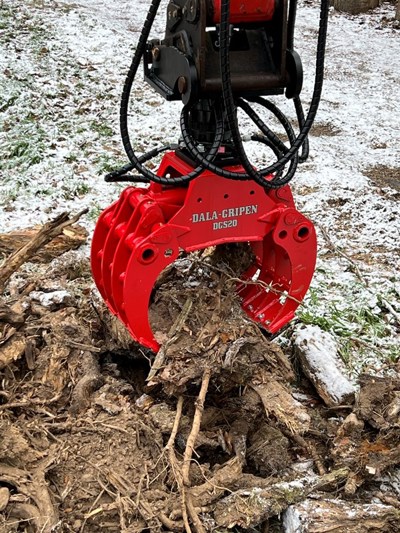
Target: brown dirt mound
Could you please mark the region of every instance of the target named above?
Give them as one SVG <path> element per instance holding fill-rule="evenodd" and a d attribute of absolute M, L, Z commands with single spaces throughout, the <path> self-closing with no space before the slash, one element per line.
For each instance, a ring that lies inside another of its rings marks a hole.
<path fill-rule="evenodd" d="M 394 496 L 387 492 L 376 501 L 380 476 L 400 463 L 399 377 L 379 382 L 379 408 L 375 410 L 377 379 L 364 376 L 356 405 L 326 407 L 299 369 L 296 374 L 287 356 L 243 315 L 231 279 L 249 261 L 248 249 L 236 246 L 182 258 L 159 280 L 150 311 L 152 325 L 163 345 L 157 357 L 135 344 L 89 288 L 91 281 L 87 260 L 59 259 L 46 269 L 26 270 L 11 281 L 1 307 L 0 384 L 0 532 L 51 532 L 161 532 L 292 531 L 287 524 L 292 512 L 311 525 L 318 504 L 349 532 L 358 530 L 361 515 L 367 531 L 400 531 L 400 513 Z M 379 525 L 365 505 L 373 500 L 382 513 Z M 304 525 L 300 532 L 317 531 Z"/>

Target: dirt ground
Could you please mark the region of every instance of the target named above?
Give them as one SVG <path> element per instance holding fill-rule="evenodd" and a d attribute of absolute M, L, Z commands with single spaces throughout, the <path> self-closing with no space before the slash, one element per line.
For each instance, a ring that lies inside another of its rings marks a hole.
<path fill-rule="evenodd" d="M 26 230 L 1 237 L 0 294 L 0 533 L 100 532 L 145 533 L 172 532 L 345 533 L 400 532 L 400 367 L 394 350 L 399 329 L 398 230 L 398 98 L 393 90 L 400 54 L 393 6 L 385 2 L 373 12 L 353 18 L 331 10 L 323 101 L 311 135 L 311 159 L 297 177 L 293 187 L 300 210 L 314 221 L 320 234 L 320 261 L 314 280 L 312 328 L 329 316 L 331 325 L 356 348 L 354 373 L 367 368 L 352 393 L 337 401 L 328 396 L 317 370 L 311 371 L 289 331 L 282 346 L 267 337 L 242 314 L 233 279 L 249 257 L 246 250 L 183 257 L 158 282 L 150 310 L 152 326 L 162 347 L 157 357 L 134 342 L 105 307 L 94 288 L 86 252 L 67 251 L 86 242 L 86 230 L 68 227 L 61 238 L 26 254 L 22 263 L 13 252 L 27 243 Z M 116 198 L 116 190 L 99 177 L 125 163 L 117 128 L 120 93 L 136 39 L 148 9 L 148 2 L 119 0 L 41 1 L 0 0 L 1 59 L 0 102 L 5 139 L 0 146 L 4 170 L 1 182 L 1 230 L 24 227 L 65 210 L 88 208 L 86 226 L 91 232 L 101 210 Z M 130 127 L 142 150 L 179 139 L 177 107 L 159 102 L 147 88 L 138 85 L 132 107 L 135 116 Z M 306 69 L 304 101 L 311 97 L 317 14 L 315 2 L 306 0 L 299 10 L 299 49 Z M 321 343 L 319 363 L 329 359 L 328 345 Z M 248 147 L 252 160 L 261 161 L 257 147 Z M 164 32 L 164 21 L 154 30 Z M 373 373 L 379 360 L 380 374 Z"/>
<path fill-rule="evenodd" d="M 400 461 L 400 375 L 393 366 L 390 378 L 362 375 L 359 393 L 345 405 L 326 406 L 304 374 L 299 361 L 291 351 L 285 353 L 243 316 L 230 274 L 249 259 L 246 249 L 235 247 L 226 252 L 183 257 L 159 281 L 150 310 L 152 326 L 163 346 L 157 357 L 131 341 L 125 330 L 111 317 L 92 287 L 89 263 L 70 252 L 44 265 L 27 264 L 8 282 L 1 305 L 0 389 L 0 530 L 6 532 L 132 532 L 323 531 L 309 510 L 323 505 L 326 523 L 334 519 L 335 531 L 400 531 L 400 507 L 395 490 L 381 484 Z M 296 530 L 290 513 L 297 513 L 305 525 Z"/>

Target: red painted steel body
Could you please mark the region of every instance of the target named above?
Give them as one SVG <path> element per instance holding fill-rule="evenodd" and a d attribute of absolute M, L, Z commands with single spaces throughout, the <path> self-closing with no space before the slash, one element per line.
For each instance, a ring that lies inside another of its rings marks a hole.
<path fill-rule="evenodd" d="M 315 268 L 316 252 L 316 235 L 312 223 L 296 210 L 289 186 L 267 192 L 252 181 L 230 181 L 206 171 L 186 187 L 168 188 L 152 183 L 149 188 L 129 187 L 123 191 L 120 198 L 101 214 L 94 233 L 91 258 L 93 275 L 99 291 L 110 309 L 126 326 L 135 340 L 155 351 L 159 348 L 149 324 L 148 309 L 151 292 L 160 273 L 177 258 L 182 250 L 189 252 L 215 245 L 232 242 L 251 242 L 256 259 L 254 265 L 242 275 L 243 283 L 238 286 L 243 308 L 251 318 L 274 334 L 293 318 L 296 309 L 307 291 Z M 172 152 L 165 155 L 158 171 L 159 176 L 176 176 L 188 174 L 193 168 Z M 242 171 L 241 167 L 234 167 L 230 170 Z"/>
<path fill-rule="evenodd" d="M 230 23 L 235 24 L 257 22 L 270 21 L 273 16 L 275 8 L 275 0 L 231 0 L 230 5 Z M 214 23 L 219 25 L 221 14 L 221 0 L 213 0 Z"/>

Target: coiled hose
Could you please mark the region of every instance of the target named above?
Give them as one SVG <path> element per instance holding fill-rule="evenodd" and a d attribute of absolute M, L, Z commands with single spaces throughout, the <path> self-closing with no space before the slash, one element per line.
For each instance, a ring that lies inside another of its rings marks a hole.
<path fill-rule="evenodd" d="M 142 58 L 146 50 L 146 44 L 161 0 L 152 0 L 124 86 L 120 106 L 120 127 L 123 146 L 131 163 L 106 176 L 106 181 L 120 181 L 120 177 L 128 171 L 135 169 L 139 172 L 139 176 L 124 176 L 125 181 L 151 181 L 165 185 L 182 185 L 197 177 L 206 169 L 226 178 L 237 180 L 253 180 L 266 189 L 282 187 L 291 180 L 296 170 L 298 162 L 304 161 L 308 155 L 308 135 L 316 115 L 322 91 L 326 39 L 329 10 L 329 0 L 321 0 L 314 87 L 310 106 L 306 119 L 299 96 L 293 99 L 300 128 L 299 135 L 295 137 L 293 129 L 284 114 L 271 101 L 258 97 L 235 100 L 230 81 L 229 40 L 229 26 L 230 0 L 221 0 L 220 46 L 220 62 L 222 82 L 222 97 L 223 105 L 216 104 L 214 107 L 216 126 L 215 138 L 209 151 L 206 155 L 200 153 L 189 131 L 188 122 L 190 107 L 185 106 L 182 111 L 180 122 L 183 140 L 187 148 L 199 166 L 187 175 L 172 178 L 160 177 L 142 164 L 169 148 L 169 145 L 152 150 L 140 157 L 135 154 L 131 142 L 128 129 L 128 109 L 131 90 Z M 270 147 L 277 158 L 276 162 L 261 170 L 255 169 L 248 159 L 243 146 L 237 119 L 237 107 L 241 107 L 259 128 L 263 135 L 252 136 L 252 140 L 256 140 Z M 213 162 L 217 154 L 223 138 L 224 127 L 223 108 L 225 111 L 234 147 L 245 172 L 233 172 L 220 167 Z M 249 102 L 260 104 L 274 114 L 285 129 L 290 145 L 290 149 L 270 130 L 251 107 Z M 296 0 L 291 0 L 290 4 L 288 24 L 288 49 L 293 49 L 295 19 L 296 15 Z M 284 167 L 290 162 L 288 171 L 283 175 Z M 302 146 L 302 154 L 297 154 Z"/>

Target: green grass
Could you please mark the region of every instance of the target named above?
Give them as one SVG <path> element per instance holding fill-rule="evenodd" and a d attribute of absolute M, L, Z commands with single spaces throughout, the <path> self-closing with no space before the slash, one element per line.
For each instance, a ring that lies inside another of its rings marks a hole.
<path fill-rule="evenodd" d="M 100 215 L 104 209 L 104 207 L 101 207 L 96 201 L 92 206 L 87 215 L 87 218 L 92 221 L 97 221 Z"/>
<path fill-rule="evenodd" d="M 90 125 L 90 128 L 94 131 L 98 133 L 101 137 L 111 137 L 114 133 L 113 129 L 106 123 L 102 121 L 103 122 L 96 121 L 92 121 Z"/>
<path fill-rule="evenodd" d="M 18 198 L 20 194 L 20 185 L 17 183 L 12 183 L 12 184 L 2 188 L 0 191 L 0 204 L 3 208 L 6 206 L 8 206 Z"/>
<path fill-rule="evenodd" d="M 107 173 L 118 169 L 126 164 L 126 160 L 124 161 L 114 156 L 110 155 L 106 153 L 99 154 L 96 164 L 97 170 L 98 175 L 103 175 Z"/>
<path fill-rule="evenodd" d="M 90 187 L 87 183 L 82 181 L 82 182 L 67 184 L 63 185 L 62 190 L 63 188 L 62 198 L 66 200 L 72 200 L 76 198 L 80 198 L 86 195 L 90 191 Z"/>
<path fill-rule="evenodd" d="M 10 169 L 17 168 L 26 169 L 34 165 L 39 163 L 43 160 L 47 146 L 47 137 L 45 132 L 39 125 L 32 124 L 24 124 L 19 128 L 14 128 L 13 131 L 7 134 L 4 141 L 0 145 L 0 157 L 2 161 L 3 169 Z"/>
<path fill-rule="evenodd" d="M 351 366 L 357 357 L 360 361 L 373 352 L 383 361 L 388 360 L 393 362 L 398 360 L 400 356 L 400 349 L 394 333 L 394 328 L 388 321 L 387 311 L 381 303 L 379 294 L 372 304 L 372 293 L 368 293 L 364 286 L 356 283 L 346 289 L 342 288 L 342 298 L 344 289 L 348 294 L 348 300 L 340 300 L 329 299 L 330 294 L 341 294 L 337 289 L 329 287 L 327 283 L 322 286 L 311 288 L 303 304 L 296 313 L 302 323 L 319 326 L 323 330 L 332 333 L 339 342 L 339 352 L 344 361 Z M 388 301 L 391 297 L 391 293 L 380 296 Z"/>
<path fill-rule="evenodd" d="M 73 153 L 70 154 L 65 157 L 66 164 L 67 163 L 69 164 L 77 162 L 78 160 L 79 159 L 77 154 Z"/>
<path fill-rule="evenodd" d="M 0 112 L 3 112 L 14 105 L 14 103 L 18 100 L 19 94 L 14 94 L 6 98 L 1 95 L 0 96 Z"/>
<path fill-rule="evenodd" d="M 97 174 L 103 176 L 108 172 L 123 165 L 127 161 L 119 161 L 114 149 L 104 150 L 113 144 L 110 140 L 116 133 L 107 117 L 115 113 L 118 104 L 107 91 L 105 81 L 95 72 L 81 67 L 56 36 L 51 22 L 42 24 L 41 3 L 27 5 L 20 1 L 8 3 L 0 11 L 0 24 L 3 28 L 0 52 L 10 56 L 6 71 L 0 74 L 0 129 L 3 133 L 0 142 L 0 169 L 4 174 L 0 196 L 3 206 L 10 206 L 22 194 L 43 198 L 47 205 L 54 196 L 54 201 L 73 201 L 92 192 Z M 93 104 L 98 105 L 100 99 L 104 117 L 93 113 Z M 101 209 L 95 207 L 92 211 L 92 218 L 96 220 Z M 18 43 L 22 51 L 16 55 L 14 43 Z M 54 5 L 51 9 L 63 11 L 61 7 Z M 82 178 L 82 173 L 89 176 L 87 180 Z M 50 5 L 45 0 L 45 7 Z"/>

